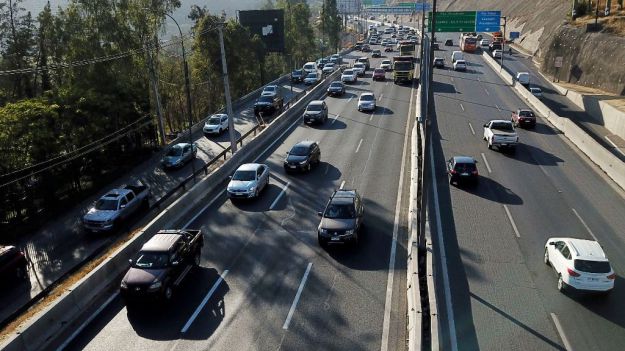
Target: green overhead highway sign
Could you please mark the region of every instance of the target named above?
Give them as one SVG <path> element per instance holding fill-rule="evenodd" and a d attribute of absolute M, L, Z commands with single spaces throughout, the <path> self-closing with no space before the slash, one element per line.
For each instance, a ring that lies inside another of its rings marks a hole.
<path fill-rule="evenodd" d="M 476 11 L 463 11 L 459 12 L 436 12 L 436 32 L 471 32 L 475 30 L 476 24 Z M 431 28 L 431 20 L 432 12 L 429 12 L 428 23 L 428 28 Z"/>

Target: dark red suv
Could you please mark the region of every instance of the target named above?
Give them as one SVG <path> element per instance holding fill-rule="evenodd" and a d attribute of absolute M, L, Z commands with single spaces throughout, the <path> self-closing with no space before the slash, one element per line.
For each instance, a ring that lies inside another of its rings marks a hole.
<path fill-rule="evenodd" d="M 386 73 L 385 70 L 380 68 L 376 68 L 373 73 L 373 80 L 379 80 L 384 81 L 386 77 Z"/>
<path fill-rule="evenodd" d="M 0 279 L 3 281 L 11 279 L 25 279 L 27 276 L 27 261 L 25 256 L 22 251 L 13 246 L 0 246 Z"/>

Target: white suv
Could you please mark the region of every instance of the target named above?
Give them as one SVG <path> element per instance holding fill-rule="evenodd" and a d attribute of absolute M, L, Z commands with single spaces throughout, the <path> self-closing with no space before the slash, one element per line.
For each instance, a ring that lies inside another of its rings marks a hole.
<path fill-rule="evenodd" d="M 609 292 L 613 289 L 616 276 L 607 258 L 600 245 L 595 241 L 571 238 L 550 238 L 545 245 L 544 260 L 545 264 L 552 266 L 558 275 L 558 281 L 557 286 L 559 291 L 563 292 L 569 287 L 579 291 Z"/>

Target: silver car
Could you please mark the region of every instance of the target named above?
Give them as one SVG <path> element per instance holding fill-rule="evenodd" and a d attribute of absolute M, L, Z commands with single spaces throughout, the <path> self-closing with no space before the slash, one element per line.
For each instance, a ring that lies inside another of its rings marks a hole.
<path fill-rule="evenodd" d="M 252 163 L 241 165 L 230 178 L 230 181 L 227 187 L 227 191 L 229 198 L 254 198 L 258 197 L 261 191 L 268 185 L 269 181 L 270 170 L 268 166 L 264 164 Z"/>
<path fill-rule="evenodd" d="M 376 99 L 374 94 L 369 92 L 367 93 L 362 93 L 359 98 L 358 103 L 358 111 L 375 111 L 376 107 Z"/>
<path fill-rule="evenodd" d="M 277 95 L 279 91 L 279 87 L 276 85 L 269 85 L 265 87 L 261 93 L 261 96 L 268 96 L 272 97 Z"/>
<path fill-rule="evenodd" d="M 179 143 L 172 146 L 168 149 L 166 153 L 163 157 L 161 161 L 163 168 L 167 169 L 172 168 L 178 168 L 184 166 L 187 162 L 191 161 L 196 157 L 197 153 L 197 148 L 196 144 L 184 143 Z"/>
<path fill-rule="evenodd" d="M 357 73 L 352 69 L 347 69 L 345 70 L 344 70 L 341 76 L 341 81 L 345 83 L 353 83 L 357 81 Z"/>

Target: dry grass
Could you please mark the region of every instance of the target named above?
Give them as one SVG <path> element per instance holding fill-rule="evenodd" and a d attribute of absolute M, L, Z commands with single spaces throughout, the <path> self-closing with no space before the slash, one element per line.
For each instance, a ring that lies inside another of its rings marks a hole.
<path fill-rule="evenodd" d="M 85 276 L 115 252 L 119 248 L 128 241 L 138 232 L 143 228 L 137 228 L 137 229 L 121 238 L 114 243 L 109 248 L 66 279 L 53 289 L 49 294 L 34 305 L 27 311 L 5 327 L 0 333 L 0 342 L 6 339 L 21 326 L 27 322 L 45 308 L 50 305 L 68 289 Z"/>
<path fill-rule="evenodd" d="M 603 16 L 603 12 L 600 13 L 597 21 L 603 25 L 603 32 L 621 36 L 625 36 L 625 10 L 618 10 L 616 6 L 612 6 L 611 13 L 608 17 Z M 594 12 L 592 13 L 578 18 L 573 22 L 571 24 L 579 27 L 584 26 L 587 24 L 595 22 L 595 16 Z"/>

